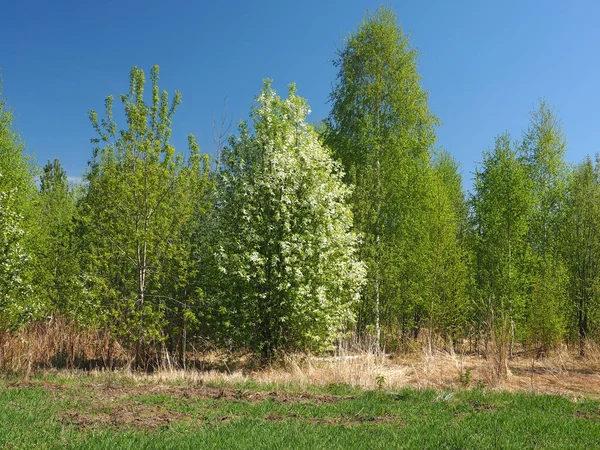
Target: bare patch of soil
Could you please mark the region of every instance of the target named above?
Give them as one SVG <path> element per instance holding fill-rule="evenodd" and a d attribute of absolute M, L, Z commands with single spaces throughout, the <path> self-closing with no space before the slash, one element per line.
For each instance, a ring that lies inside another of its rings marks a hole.
<path fill-rule="evenodd" d="M 105 385 L 90 385 L 84 387 L 92 389 L 98 399 L 112 399 L 146 395 L 166 395 L 178 399 L 208 399 L 241 401 L 251 403 L 262 402 L 269 399 L 282 403 L 303 403 L 310 402 L 319 404 L 332 403 L 354 398 L 350 396 L 340 396 L 325 394 L 319 395 L 304 393 L 295 394 L 284 391 L 254 391 L 234 388 L 202 386 L 187 387 L 156 385 L 127 386 Z"/>
<path fill-rule="evenodd" d="M 488 412 L 497 410 L 497 407 L 492 405 L 480 403 L 475 401 L 470 401 L 467 403 L 469 403 L 475 412 Z"/>
<path fill-rule="evenodd" d="M 23 389 L 40 388 L 50 392 L 65 391 L 71 389 L 70 387 L 63 385 L 46 381 L 37 382 L 29 381 L 17 381 L 5 384 L 7 389 Z"/>
<path fill-rule="evenodd" d="M 215 417 L 210 420 L 184 413 L 155 406 L 138 404 L 123 408 L 119 408 L 109 412 L 87 412 L 70 410 L 61 415 L 59 421 L 65 425 L 85 429 L 89 428 L 142 429 L 155 430 L 169 428 L 173 423 L 199 424 L 215 424 L 227 422 L 238 417 L 228 415 Z M 282 414 L 270 413 L 262 419 L 269 421 L 277 421 L 292 420 L 305 422 L 311 424 L 342 425 L 348 427 L 358 426 L 362 424 L 387 424 L 394 423 L 402 426 L 407 422 L 392 414 L 387 414 L 382 416 L 372 417 L 358 415 L 354 416 L 319 418 L 303 416 L 296 413 Z"/>
<path fill-rule="evenodd" d="M 168 428 L 172 422 L 191 422 L 191 417 L 176 411 L 161 408 L 154 406 L 149 406 L 139 407 L 134 408 L 119 408 L 109 413 L 105 412 L 88 412 L 71 410 L 64 413 L 60 418 L 60 422 L 66 425 L 73 426 L 80 428 L 139 428 L 155 430 L 162 428 Z"/>
<path fill-rule="evenodd" d="M 576 411 L 573 416 L 576 418 L 581 419 L 587 420 L 595 422 L 600 422 L 600 411 L 593 412 L 585 411 Z"/>
<path fill-rule="evenodd" d="M 315 417 L 307 417 L 292 413 L 284 415 L 276 414 L 273 413 L 266 416 L 265 420 L 271 421 L 296 420 L 301 420 L 309 423 L 324 424 L 332 424 L 350 426 L 357 426 L 365 423 L 374 424 L 395 423 L 401 425 L 407 423 L 394 414 L 387 414 L 380 416 L 364 416 L 360 415 L 339 417 L 329 417 L 325 418 Z"/>
<path fill-rule="evenodd" d="M 196 386 L 190 387 L 158 385 L 141 385 L 133 386 L 110 384 L 81 384 L 74 388 L 46 381 L 38 383 L 26 381 L 7 384 L 6 388 L 15 389 L 40 388 L 52 392 L 82 391 L 98 400 L 107 400 L 112 401 L 129 397 L 155 395 L 166 395 L 176 399 L 212 399 L 235 400 L 253 403 L 260 402 L 270 399 L 282 403 L 307 403 L 328 404 L 355 398 L 354 396 L 343 396 L 327 394 L 293 393 L 282 391 L 256 391 L 224 387 Z"/>
<path fill-rule="evenodd" d="M 61 423 L 79 428 L 115 428 L 122 429 L 139 428 L 153 430 L 168 428 L 175 423 L 202 425 L 227 422 L 238 417 L 229 415 L 208 418 L 204 416 L 191 414 L 171 409 L 166 405 L 154 405 L 134 400 L 137 396 L 166 395 L 174 399 L 206 399 L 239 401 L 255 403 L 271 399 L 281 403 L 303 403 L 310 402 L 320 404 L 327 404 L 354 398 L 350 396 L 322 395 L 304 393 L 296 394 L 283 391 L 262 392 L 239 389 L 210 387 L 206 386 L 194 387 L 155 386 L 149 385 L 139 386 L 86 385 L 67 392 L 71 397 L 79 398 L 84 395 L 89 399 L 90 409 L 70 409 L 59 417 Z M 271 413 L 261 419 L 269 421 L 295 420 L 313 424 L 336 424 L 350 427 L 366 423 L 374 424 L 381 423 L 405 423 L 399 417 L 389 414 L 376 417 L 370 417 L 361 415 L 325 418 L 303 416 L 293 412 L 285 415 Z M 63 387 L 48 382 L 38 385 L 53 392 L 67 393 Z M 23 387 L 32 385 L 20 383 L 11 387 Z"/>
<path fill-rule="evenodd" d="M 65 425 L 84 429 L 89 428 L 115 428 L 122 429 L 139 428 L 153 430 L 168 428 L 174 423 L 200 424 L 207 423 L 223 423 L 235 417 L 228 415 L 208 418 L 171 409 L 166 405 L 146 404 L 137 398 L 142 397 L 163 395 L 175 400 L 193 399 L 238 401 L 248 403 L 256 403 L 270 400 L 284 404 L 302 403 L 330 404 L 355 397 L 324 394 L 294 393 L 283 391 L 255 391 L 223 387 L 199 386 L 188 387 L 157 385 L 138 385 L 134 386 L 110 384 L 81 384 L 73 387 L 49 382 L 22 381 L 6 384 L 7 389 L 23 389 L 38 388 L 50 392 L 56 397 L 80 401 L 86 406 L 76 409 L 70 409 L 59 417 L 59 421 Z M 375 423 L 398 420 L 387 416 L 373 419 L 359 416 L 355 417 L 324 419 L 300 416 L 295 414 L 284 416 L 270 414 L 265 420 L 283 420 L 288 418 L 313 423 L 334 423 L 348 425 L 370 422 Z"/>

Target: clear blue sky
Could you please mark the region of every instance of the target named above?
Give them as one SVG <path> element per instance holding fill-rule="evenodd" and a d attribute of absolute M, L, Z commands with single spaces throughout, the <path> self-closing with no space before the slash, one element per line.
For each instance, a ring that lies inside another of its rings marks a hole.
<path fill-rule="evenodd" d="M 296 81 L 299 94 L 308 99 L 313 111 L 311 121 L 326 117 L 329 110 L 327 99 L 336 73 L 331 63 L 345 36 L 356 29 L 367 9 L 376 9 L 381 3 L 374 1 L 343 0 L 202 2 L 198 1 L 35 1 L 3 2 L 0 15 L 0 70 L 3 76 L 3 94 L 17 114 L 17 127 L 39 163 L 58 156 L 71 177 L 80 177 L 91 154 L 90 137 L 94 136 L 86 114 L 91 108 L 102 111 L 105 96 L 127 91 L 129 70 L 134 64 L 148 70 L 154 62 L 161 66 L 161 87 L 171 92 L 178 88 L 183 93 L 183 103 L 174 120 L 173 143 L 184 151 L 188 132 L 195 133 L 205 151 L 212 151 L 212 116 L 224 113 L 225 97 L 234 123 L 248 115 L 249 107 L 266 76 L 275 80 L 275 87 L 284 95 L 287 84 Z M 394 9 L 405 32 L 411 36 L 413 45 L 421 51 L 419 68 L 424 86 L 430 93 L 430 108 L 441 120 L 437 143 L 451 152 L 461 164 L 467 188 L 482 150 L 492 146 L 494 137 L 507 129 L 517 139 L 528 124 L 528 114 L 541 96 L 558 109 L 569 142 L 568 161 L 577 161 L 600 150 L 600 3 L 595 1 L 439 1 L 393 1 L 386 4 Z"/>

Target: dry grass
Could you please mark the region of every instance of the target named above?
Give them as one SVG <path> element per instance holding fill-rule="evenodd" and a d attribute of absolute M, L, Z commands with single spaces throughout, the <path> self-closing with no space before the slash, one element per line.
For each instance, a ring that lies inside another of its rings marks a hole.
<path fill-rule="evenodd" d="M 345 384 L 370 389 L 391 389 L 414 388 L 459 389 L 479 386 L 500 390 L 558 394 L 572 397 L 587 396 L 600 397 L 600 346 L 590 341 L 587 345 L 585 358 L 578 357 L 578 349 L 559 348 L 542 359 L 536 359 L 536 352 L 521 352 L 508 361 L 508 374 L 505 379 L 498 376 L 497 359 L 490 347 L 487 357 L 473 353 L 436 350 L 430 351 L 426 343 L 416 342 L 411 352 L 392 356 L 375 352 L 372 346 L 348 342 L 341 343 L 333 357 L 319 357 L 303 354 L 286 355 L 280 362 L 262 368 L 247 354 L 233 354 L 221 351 L 199 353 L 188 358 L 193 369 L 182 370 L 171 364 L 153 374 L 127 371 L 127 353 L 102 330 L 83 332 L 67 321 L 56 320 L 50 323 L 30 324 L 18 333 L 0 333 L 0 371 L 18 373 L 28 376 L 32 372 L 61 369 L 63 375 L 79 376 L 84 368 L 91 376 L 124 378 L 134 382 L 165 384 L 180 383 L 235 383 L 252 382 L 270 385 L 304 387 L 311 385 Z M 121 370 L 105 370 L 117 367 Z"/>
<path fill-rule="evenodd" d="M 476 355 L 463 355 L 442 351 L 434 351 L 431 356 L 424 353 L 391 357 L 367 352 L 350 354 L 339 354 L 330 358 L 318 358 L 308 355 L 287 355 L 283 362 L 261 369 L 250 370 L 240 367 L 230 370 L 164 370 L 148 373 L 121 371 L 114 372 L 92 371 L 90 375 L 100 377 L 109 376 L 135 383 L 164 385 L 181 384 L 190 385 L 213 384 L 233 384 L 251 382 L 267 385 L 271 388 L 305 388 L 311 385 L 345 384 L 370 389 L 398 390 L 403 388 L 463 389 L 482 387 L 499 391 L 546 393 L 566 396 L 572 399 L 583 397 L 600 398 L 600 350 L 590 348 L 590 356 L 583 359 L 575 357 L 575 353 L 563 348 L 542 360 L 537 360 L 524 353 L 509 360 L 509 373 L 507 379 L 499 380 L 488 360 Z M 224 355 L 215 353 L 208 358 L 218 359 Z M 79 376 L 77 372 L 70 372 L 74 377 Z"/>
<path fill-rule="evenodd" d="M 58 318 L 47 322 L 35 322 L 28 324 L 17 332 L 0 332 L 0 371 L 21 373 L 28 375 L 33 371 L 52 368 L 79 369 L 95 369 L 99 367 L 112 368 L 128 359 L 124 351 L 108 332 L 101 330 L 88 330 L 84 331 L 68 320 Z"/>

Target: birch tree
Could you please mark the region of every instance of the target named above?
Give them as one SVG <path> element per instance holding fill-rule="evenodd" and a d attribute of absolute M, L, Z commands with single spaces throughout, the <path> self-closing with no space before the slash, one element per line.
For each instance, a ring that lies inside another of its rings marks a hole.
<path fill-rule="evenodd" d="M 493 150 L 484 152 L 482 167 L 476 171 L 474 193 L 471 200 L 475 233 L 476 273 L 479 301 L 479 316 L 485 318 L 485 325 L 488 335 L 498 347 L 498 369 L 501 376 L 506 374 L 508 357 L 515 339 L 523 339 L 523 325 L 528 283 L 528 252 L 527 237 L 532 204 L 530 179 L 527 174 L 525 164 L 512 143 L 509 135 L 506 133 L 497 137 Z"/>
<path fill-rule="evenodd" d="M 544 101 L 540 101 L 538 109 L 532 112 L 529 128 L 523 137 L 522 151 L 527 163 L 528 173 L 531 179 L 533 205 L 532 205 L 528 240 L 531 247 L 530 272 L 531 284 L 527 310 L 527 337 L 529 342 L 538 347 L 540 354 L 544 353 L 561 341 L 565 332 L 565 316 L 568 279 L 567 270 L 560 253 L 560 230 L 564 223 L 564 207 L 567 172 L 567 167 L 564 157 L 567 147 L 560 123 L 553 109 Z"/>
<path fill-rule="evenodd" d="M 79 315 L 82 300 L 81 295 L 81 282 L 74 237 L 76 221 L 76 206 L 75 187 L 68 182 L 66 173 L 60 164 L 59 160 L 55 159 L 44 166 L 40 179 L 39 191 L 37 195 L 37 224 L 39 228 L 39 237 L 36 244 L 36 283 L 37 293 L 46 303 L 45 309 L 51 314 L 55 313 L 71 317 L 77 317 L 85 323 L 85 318 Z"/>
<path fill-rule="evenodd" d="M 584 357 L 586 341 L 591 338 L 598 338 L 600 314 L 600 163 L 597 156 L 595 165 L 589 156 L 584 162 L 576 166 L 568 185 L 564 232 L 563 254 L 567 262 L 570 280 L 569 289 L 570 306 L 568 310 L 570 314 L 570 327 L 575 338 L 578 342 L 580 355 Z"/>
<path fill-rule="evenodd" d="M 466 244 L 467 222 L 467 205 L 462 185 L 462 178 L 458 170 L 458 165 L 448 152 L 437 151 L 433 161 L 432 179 L 429 184 L 430 188 L 428 229 L 430 230 L 431 254 L 431 266 L 428 291 L 429 303 L 428 308 L 429 352 L 433 350 L 432 333 L 436 332 L 452 341 L 462 337 L 468 328 L 468 314 L 471 308 L 468 292 L 470 275 L 470 256 Z"/>
<path fill-rule="evenodd" d="M 360 247 L 360 257 L 368 266 L 367 283 L 362 291 L 362 300 L 358 307 L 359 330 L 373 330 L 378 348 L 383 324 L 388 331 L 399 330 L 404 333 L 416 332 L 427 316 L 428 299 L 424 293 L 428 283 L 424 275 L 430 266 L 427 222 L 427 181 L 429 177 L 430 150 L 436 139 L 434 127 L 438 122 L 428 108 L 428 93 L 422 88 L 417 67 L 417 52 L 413 49 L 391 10 L 383 8 L 367 15 L 357 31 L 347 38 L 334 63 L 339 71 L 330 99 L 332 106 L 325 142 L 333 149 L 335 157 L 341 161 L 346 172 L 346 182 L 356 186 L 351 201 L 357 230 L 365 237 Z"/>

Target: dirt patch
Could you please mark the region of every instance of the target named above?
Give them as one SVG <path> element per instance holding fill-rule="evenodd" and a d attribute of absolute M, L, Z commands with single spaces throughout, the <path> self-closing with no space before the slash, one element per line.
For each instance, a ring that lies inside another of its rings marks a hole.
<path fill-rule="evenodd" d="M 58 418 L 63 425 L 85 429 L 89 428 L 142 429 L 155 430 L 169 428 L 173 423 L 195 425 L 223 423 L 241 417 L 232 415 L 214 416 L 207 416 L 200 414 L 192 414 L 170 409 L 168 405 L 147 404 L 143 401 L 135 400 L 137 396 L 165 395 L 177 400 L 192 399 L 207 399 L 237 401 L 255 403 L 270 400 L 281 403 L 299 403 L 328 404 L 354 398 L 350 396 L 322 395 L 303 393 L 296 394 L 283 391 L 262 392 L 239 389 L 203 386 L 199 387 L 141 386 L 87 385 L 70 391 L 66 394 L 74 398 L 81 398 L 84 394 L 88 400 L 88 406 L 83 409 L 69 409 Z M 313 424 L 334 424 L 348 426 L 357 426 L 361 424 L 395 423 L 400 424 L 404 423 L 399 417 L 390 414 L 374 417 L 360 415 L 325 418 L 305 416 L 292 412 L 284 415 L 272 413 L 260 418 L 267 421 L 295 420 Z M 54 385 L 45 383 L 38 386 L 54 391 L 68 392 Z"/>
<path fill-rule="evenodd" d="M 41 389 L 52 392 L 59 391 L 66 391 L 72 388 L 67 386 L 46 381 L 37 382 L 31 381 L 17 381 L 15 382 L 10 382 L 6 384 L 6 389 L 30 389 L 34 388 Z"/>
<path fill-rule="evenodd" d="M 370 424 L 384 424 L 395 423 L 401 425 L 407 423 L 394 414 L 388 414 L 380 416 L 364 416 L 360 415 L 337 417 L 328 417 L 324 418 L 318 417 L 310 417 L 302 416 L 296 413 L 292 413 L 283 415 L 271 413 L 264 418 L 265 420 L 272 421 L 295 420 L 305 421 L 309 423 L 320 424 L 330 424 L 350 426 L 356 426 L 367 423 Z"/>
<path fill-rule="evenodd" d="M 133 386 L 110 384 L 82 384 L 75 387 L 71 387 L 49 382 L 37 382 L 24 381 L 6 384 L 7 389 L 19 389 L 40 388 L 50 392 L 71 392 L 75 394 L 82 391 L 87 396 L 93 397 L 97 400 L 107 400 L 112 401 L 125 398 L 140 396 L 164 395 L 179 399 L 211 399 L 234 400 L 252 403 L 261 402 L 270 399 L 282 403 L 306 403 L 329 404 L 354 399 L 354 396 L 345 396 L 326 394 L 294 393 L 283 391 L 255 391 L 243 389 L 222 387 L 200 386 L 185 387 L 160 385 L 145 385 Z"/>
<path fill-rule="evenodd" d="M 20 381 L 6 384 L 6 389 L 42 389 L 51 393 L 53 397 L 74 401 L 82 405 L 79 409 L 70 409 L 59 416 L 58 421 L 65 425 L 83 429 L 91 428 L 140 429 L 157 430 L 167 428 L 174 424 L 213 424 L 226 422 L 235 417 L 229 415 L 213 417 L 194 415 L 171 409 L 166 405 L 147 404 L 139 399 L 140 397 L 157 396 L 166 396 L 174 400 L 214 400 L 237 401 L 248 403 L 257 403 L 271 400 L 283 404 L 307 403 L 318 404 L 330 404 L 355 398 L 354 396 L 342 396 L 326 394 L 292 393 L 284 391 L 256 391 L 232 388 L 207 386 L 203 385 L 188 387 L 146 384 L 142 385 L 92 384 L 80 384 L 73 386 L 59 384 L 46 381 Z M 305 418 L 291 414 L 285 418 L 293 418 L 313 423 L 332 423 L 355 424 L 368 421 L 366 418 L 334 419 Z M 276 415 L 269 415 L 265 420 L 277 420 Z M 375 421 L 382 422 L 386 418 L 380 418 Z"/>
<path fill-rule="evenodd" d="M 227 415 L 208 418 L 198 414 L 192 414 L 170 409 L 164 405 L 150 405 L 138 402 L 133 402 L 116 405 L 102 404 L 95 404 L 93 410 L 69 410 L 59 416 L 58 421 L 65 425 L 84 429 L 89 428 L 140 429 L 156 430 L 168 428 L 173 424 L 216 424 L 229 421 L 234 416 Z"/>
<path fill-rule="evenodd" d="M 508 390 L 527 391 L 550 394 L 572 396 L 576 397 L 585 396 L 594 398 L 600 397 L 600 371 L 586 368 L 557 367 L 557 366 L 552 367 L 549 362 L 545 362 L 546 366 L 536 367 L 527 366 L 525 362 L 521 361 L 520 364 L 516 363 L 510 366 L 511 375 L 504 385 Z"/>
<path fill-rule="evenodd" d="M 125 429 L 141 429 L 156 430 L 168 428 L 173 424 L 211 424 L 215 425 L 228 422 L 233 419 L 237 419 L 241 417 L 228 415 L 214 417 L 209 419 L 162 408 L 156 406 L 136 405 L 136 408 L 121 408 L 108 412 L 87 412 L 70 410 L 59 416 L 59 422 L 67 426 L 71 426 L 82 429 L 98 429 L 102 428 Z M 367 424 L 392 424 L 403 425 L 407 422 L 392 414 L 373 417 L 359 415 L 339 417 L 309 417 L 300 415 L 296 413 L 282 414 L 271 413 L 261 419 L 273 422 L 289 420 L 299 421 L 311 424 L 340 425 L 351 427 Z"/>
<path fill-rule="evenodd" d="M 589 375 L 596 376 L 600 375 L 600 372 L 591 368 L 581 368 L 567 369 L 559 367 L 537 367 L 510 365 L 511 374 L 521 376 L 541 375 L 556 376 L 563 376 L 572 377 L 578 375 Z"/>
<path fill-rule="evenodd" d="M 103 400 L 112 400 L 129 397 L 155 395 L 165 395 L 177 399 L 208 399 L 238 401 L 253 403 L 262 402 L 269 399 L 282 403 L 307 403 L 328 404 L 355 398 L 351 396 L 339 396 L 326 394 L 320 395 L 304 393 L 295 394 L 284 391 L 254 391 L 243 389 L 205 386 L 185 387 L 157 385 L 127 386 L 95 385 L 84 386 L 86 390 L 90 387 L 97 398 Z"/>
<path fill-rule="evenodd" d="M 183 387 L 179 386 L 153 385 L 81 384 L 74 386 L 63 385 L 45 381 L 21 381 L 7 384 L 6 389 L 42 389 L 48 391 L 56 398 L 81 401 L 86 405 L 81 409 L 71 409 L 62 414 L 58 419 L 64 425 L 85 429 L 90 428 L 143 429 L 156 430 L 170 427 L 172 423 L 195 424 L 212 424 L 225 422 L 231 420 L 233 416 L 202 417 L 171 409 L 166 405 L 147 404 L 139 400 L 140 397 L 157 396 L 166 396 L 174 400 L 214 400 L 237 401 L 248 403 L 257 403 L 270 400 L 278 403 L 289 404 L 299 403 L 328 404 L 356 398 L 352 396 L 341 396 L 326 394 L 292 393 L 284 391 L 256 391 L 222 387 L 202 386 Z M 313 423 L 333 423 L 356 424 L 368 421 L 368 418 L 323 419 L 303 417 L 292 414 L 286 417 Z M 284 417 L 271 414 L 265 420 L 283 420 Z M 382 422 L 386 418 L 379 418 L 375 422 Z"/>
<path fill-rule="evenodd" d="M 587 420 L 595 422 L 600 422 L 600 411 L 576 411 L 573 415 L 575 418 Z"/>
<path fill-rule="evenodd" d="M 60 417 L 59 421 L 65 425 L 72 426 L 79 428 L 139 428 L 156 430 L 162 428 L 168 428 L 172 422 L 189 422 L 191 421 L 189 416 L 176 411 L 161 409 L 154 407 L 147 407 L 142 409 L 139 408 L 135 411 L 121 408 L 109 413 L 103 412 L 94 413 L 78 411 L 67 411 Z"/>
<path fill-rule="evenodd" d="M 480 403 L 475 401 L 469 401 L 468 403 L 470 404 L 474 411 L 475 412 L 488 412 L 497 410 L 497 407 L 492 405 Z"/>

